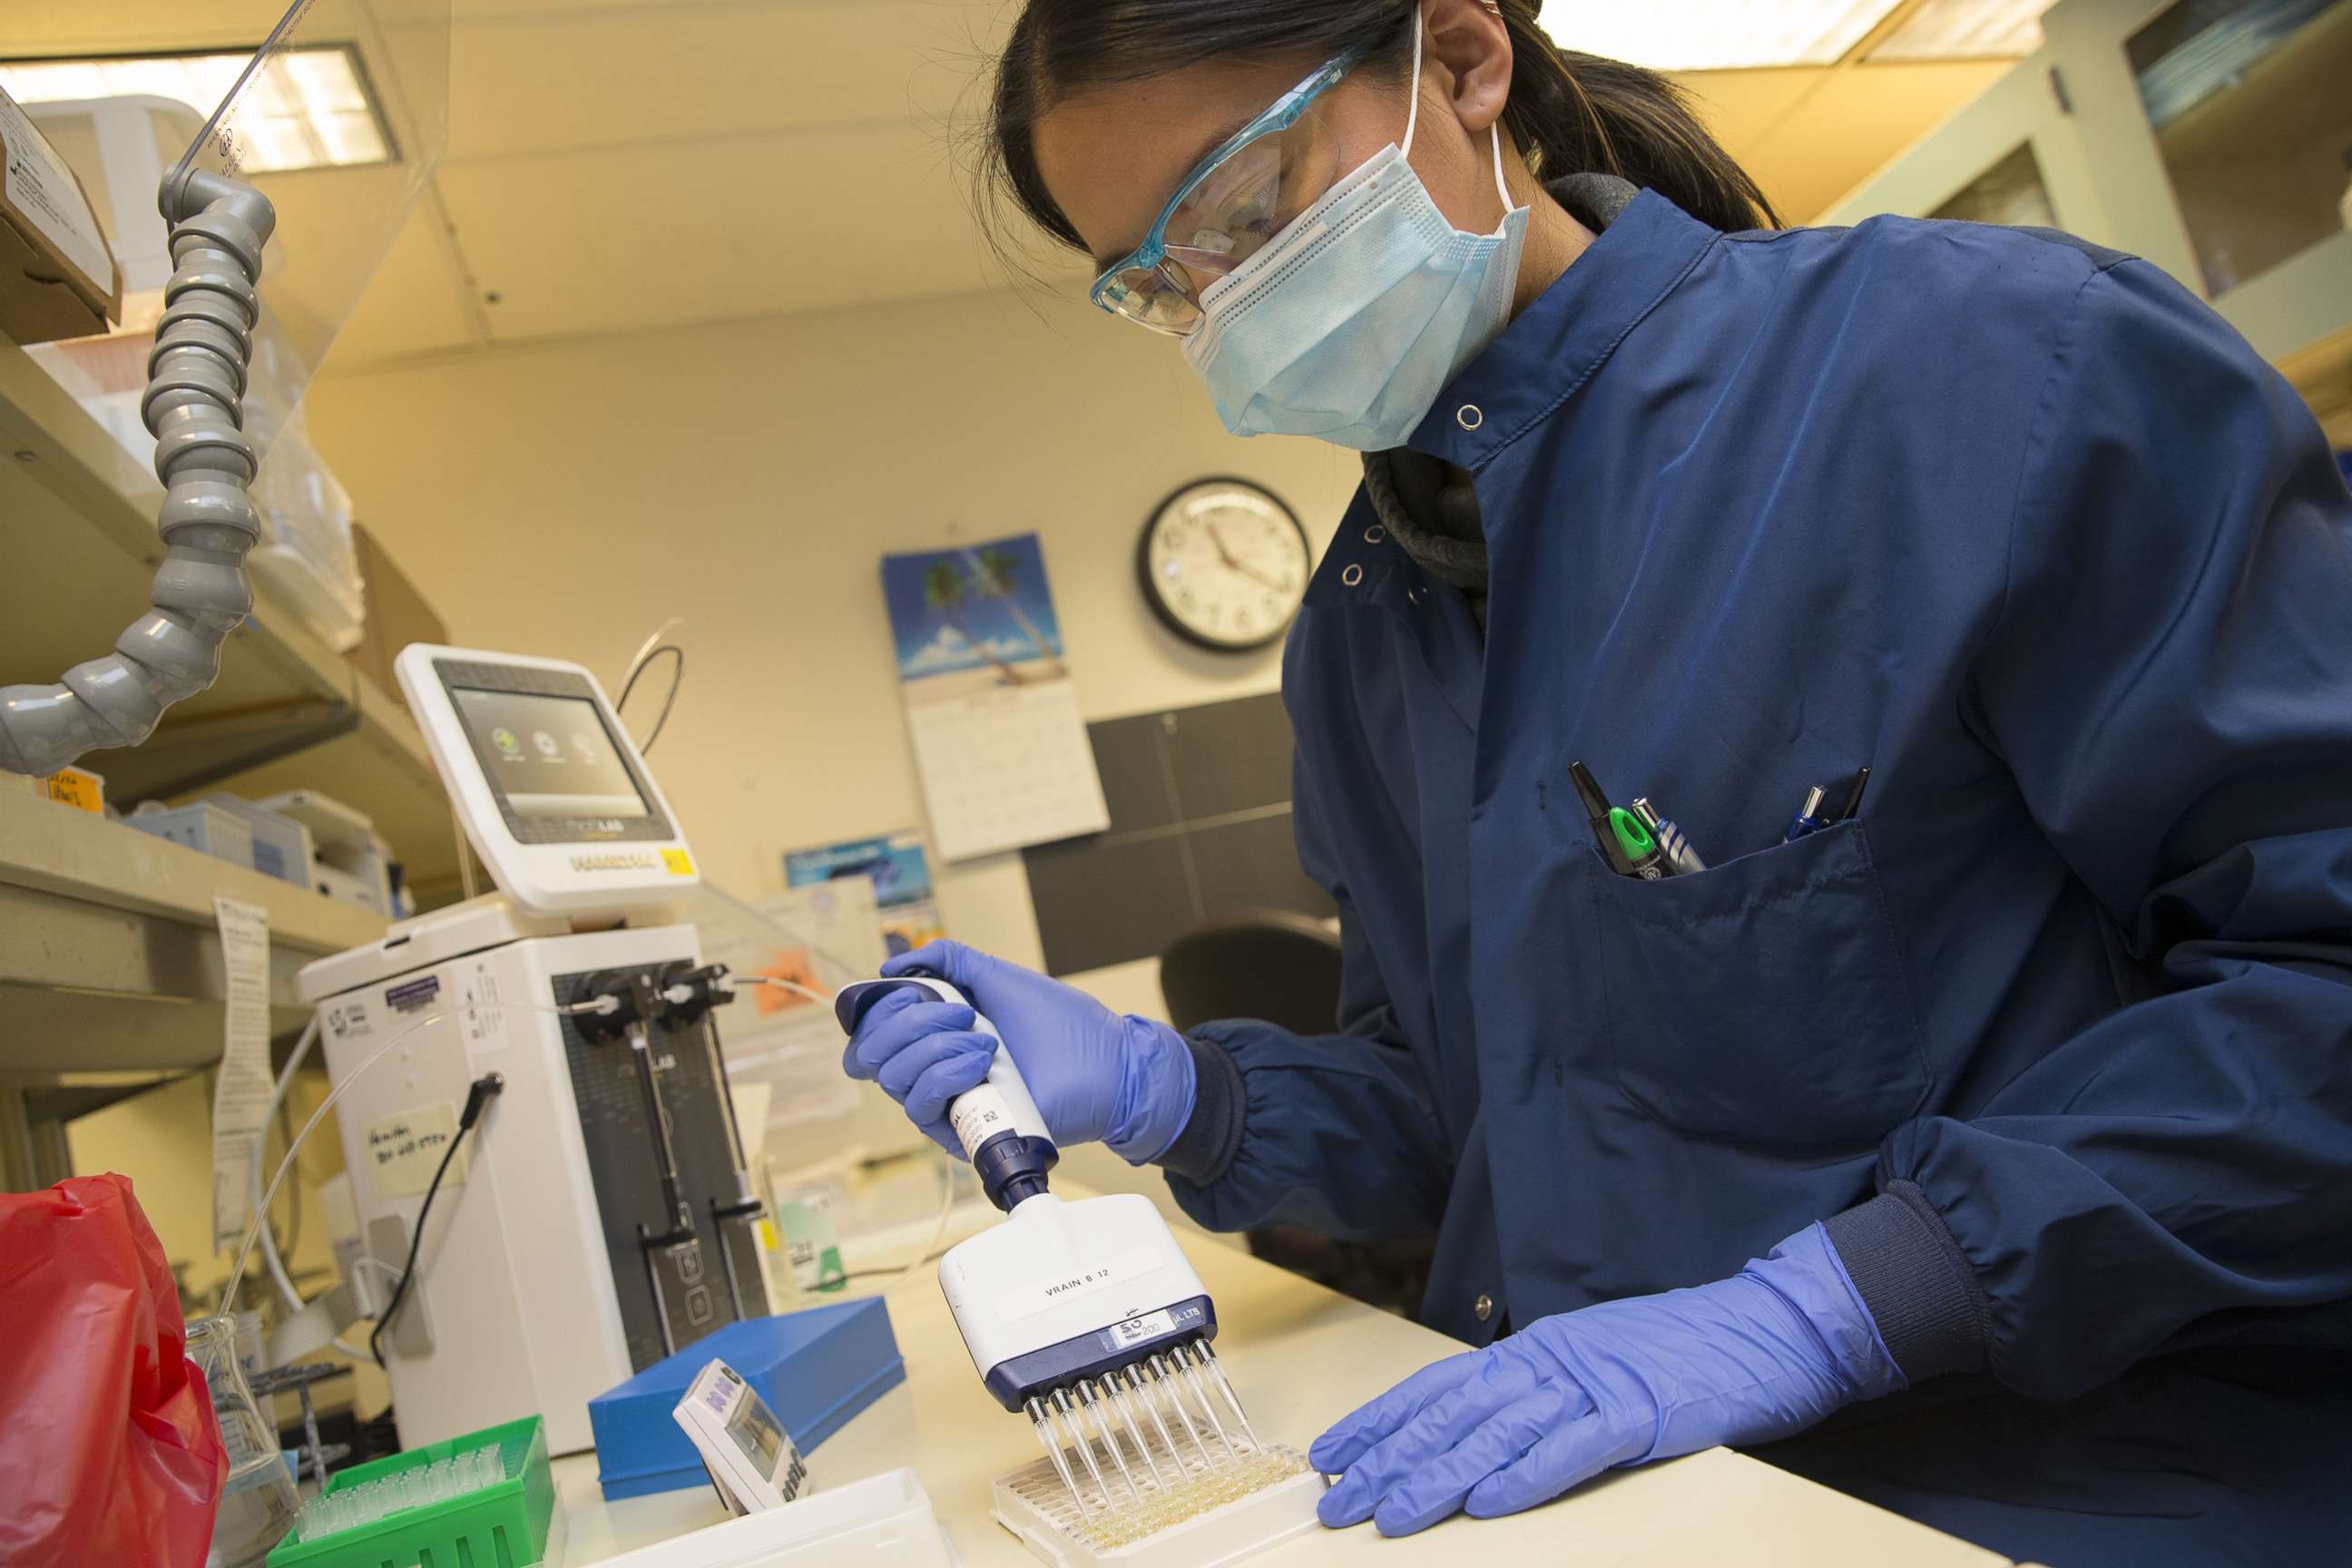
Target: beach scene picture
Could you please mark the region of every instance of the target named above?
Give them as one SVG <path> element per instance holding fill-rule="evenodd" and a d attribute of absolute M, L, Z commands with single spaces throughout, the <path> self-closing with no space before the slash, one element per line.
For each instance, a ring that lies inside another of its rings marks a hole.
<path fill-rule="evenodd" d="M 909 703 L 927 703 L 1065 680 L 1069 674 L 1039 540 L 1034 533 L 969 546 L 883 557 L 882 578 L 905 697 Z"/>

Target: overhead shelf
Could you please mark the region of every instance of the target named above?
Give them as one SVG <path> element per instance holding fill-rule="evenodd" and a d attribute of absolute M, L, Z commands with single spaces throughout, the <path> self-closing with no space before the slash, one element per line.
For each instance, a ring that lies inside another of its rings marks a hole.
<path fill-rule="evenodd" d="M 222 1046 L 224 974 L 213 898 L 221 893 L 263 908 L 270 924 L 272 1026 L 280 1032 L 299 1027 L 308 1013 L 296 990 L 296 973 L 313 959 L 378 940 L 388 927 L 384 918 L 11 785 L 0 788 L 0 1014 L 9 1024 L 0 1041 L 0 1074 L 189 1068 L 216 1060 Z"/>
<path fill-rule="evenodd" d="M 253 616 L 226 641 L 216 684 L 169 710 L 154 735 L 138 748 L 92 752 L 82 764 L 106 777 L 108 800 L 125 805 L 148 798 L 179 800 L 214 789 L 257 796 L 299 787 L 315 789 L 371 816 L 414 882 L 444 883 L 457 876 L 457 849 L 446 803 L 421 735 L 400 704 L 307 629 L 265 582 L 256 582 Z M 22 350 L 0 339 L 0 683 L 54 681 L 67 667 L 105 654 L 121 630 L 146 607 L 149 582 L 163 550 L 153 524 L 162 496 L 158 482 Z"/>

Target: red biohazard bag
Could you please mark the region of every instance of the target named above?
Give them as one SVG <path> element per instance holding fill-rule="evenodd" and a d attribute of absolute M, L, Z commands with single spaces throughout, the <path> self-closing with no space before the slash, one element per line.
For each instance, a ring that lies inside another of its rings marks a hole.
<path fill-rule="evenodd" d="M 0 1565 L 9 1568 L 203 1568 L 228 1463 L 204 1377 L 187 1360 L 177 1291 L 160 1244 L 122 1175 L 70 1178 L 42 1193 L 0 1194 Z"/>

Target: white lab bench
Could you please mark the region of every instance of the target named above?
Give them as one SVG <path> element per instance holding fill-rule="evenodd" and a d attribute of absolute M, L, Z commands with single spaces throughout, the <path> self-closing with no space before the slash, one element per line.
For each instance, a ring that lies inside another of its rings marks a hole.
<path fill-rule="evenodd" d="M 1418 1536 L 1386 1542 L 1367 1526 L 1299 1537 L 1255 1559 L 1274 1568 L 1364 1563 L 1401 1564 L 1479 1562 L 1486 1568 L 1528 1564 L 1723 1564 L 1875 1568 L 2006 1568 L 2006 1559 L 1726 1449 L 1613 1475 L 1548 1507 L 1501 1521 L 1456 1518 Z M 1029 1422 L 997 1406 L 976 1375 L 929 1267 L 887 1295 L 907 1378 L 809 1456 L 812 1481 L 823 1488 L 907 1465 L 917 1470 L 964 1568 L 1034 1568 L 1036 1559 L 989 1516 L 992 1480 L 1040 1457 Z M 1215 1302 L 1222 1329 L 1216 1345 L 1261 1436 L 1303 1448 L 1332 1421 L 1423 1365 L 1464 1348 L 1455 1341 L 1339 1295 L 1192 1232 L 1179 1237 Z M 605 1504 L 600 1494 L 593 1453 L 558 1459 L 554 1471 L 568 1527 L 567 1568 L 584 1568 L 612 1555 L 718 1523 L 725 1517 L 709 1487 Z"/>

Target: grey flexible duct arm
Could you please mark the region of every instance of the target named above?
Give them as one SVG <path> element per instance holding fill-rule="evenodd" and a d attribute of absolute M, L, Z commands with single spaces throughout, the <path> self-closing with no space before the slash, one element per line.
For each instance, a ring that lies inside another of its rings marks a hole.
<path fill-rule="evenodd" d="M 243 428 L 242 401 L 259 311 L 257 285 L 276 213 L 257 190 L 227 177 L 188 168 L 168 181 L 158 203 L 168 223 L 173 268 L 149 368 L 142 416 L 158 440 L 155 471 L 167 488 L 158 528 L 167 551 L 151 587 L 151 608 L 117 637 L 112 653 L 70 668 L 59 683 L 0 688 L 0 772 L 52 773 L 92 748 L 136 746 L 152 733 L 167 706 L 208 689 L 217 675 L 222 643 L 253 608 L 243 561 L 260 537 L 260 518 L 247 492 L 258 465 Z"/>

